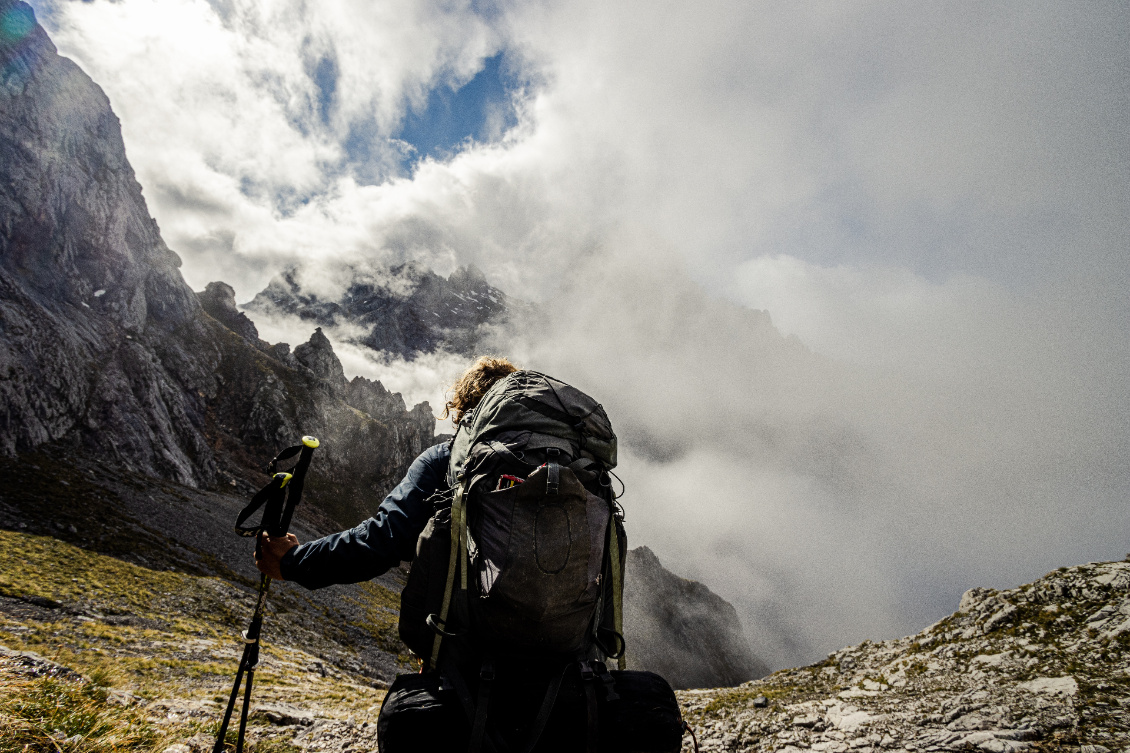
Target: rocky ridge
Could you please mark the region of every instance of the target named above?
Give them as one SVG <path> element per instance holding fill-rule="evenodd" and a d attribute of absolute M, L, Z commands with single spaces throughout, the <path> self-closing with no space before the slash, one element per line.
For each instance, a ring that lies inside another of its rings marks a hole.
<path fill-rule="evenodd" d="M 343 265 L 331 272 L 339 282 L 330 286 L 341 290 L 329 296 L 314 290 L 326 286 L 312 284 L 307 278 L 315 273 L 307 267 L 292 267 L 276 277 L 244 307 L 248 311 L 269 316 L 286 315 L 299 317 L 325 327 L 342 327 L 349 340 L 388 356 L 412 359 L 418 355 L 442 351 L 470 357 L 477 354 L 493 333 L 507 322 L 513 308 L 522 306 L 488 283 L 481 271 L 474 267 L 459 268 L 446 278 L 411 262 L 386 267 Z M 325 276 L 325 269 L 318 269 L 317 274 Z"/>
<path fill-rule="evenodd" d="M 783 671 L 729 690 L 681 691 L 679 699 L 704 751 L 816 751 L 823 753 L 899 751 L 985 751 L 989 753 L 1058 749 L 1091 753 L 1125 750 L 1130 746 L 1130 562 L 1109 562 L 1062 568 L 1031 584 L 1004 591 L 976 588 L 964 594 L 958 611 L 914 636 L 844 648 L 813 666 Z"/>
<path fill-rule="evenodd" d="M 625 577 L 624 618 L 629 667 L 646 669 L 662 675 L 676 688 L 693 688 L 730 686 L 765 675 L 768 669 L 754 656 L 734 607 L 701 583 L 679 577 L 663 567 L 658 558 L 649 548 L 642 546 L 628 552 Z"/>

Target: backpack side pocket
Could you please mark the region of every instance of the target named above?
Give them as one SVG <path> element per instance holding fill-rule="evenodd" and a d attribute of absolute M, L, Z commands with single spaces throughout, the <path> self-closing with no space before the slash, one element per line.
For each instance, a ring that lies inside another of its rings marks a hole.
<path fill-rule="evenodd" d="M 442 602 L 450 553 L 451 531 L 451 508 L 442 508 L 431 517 L 418 538 L 417 549 L 406 584 L 402 590 L 398 631 L 401 639 L 414 654 L 425 659 L 430 656 L 435 634 L 426 622 L 428 615 L 438 611 Z"/>

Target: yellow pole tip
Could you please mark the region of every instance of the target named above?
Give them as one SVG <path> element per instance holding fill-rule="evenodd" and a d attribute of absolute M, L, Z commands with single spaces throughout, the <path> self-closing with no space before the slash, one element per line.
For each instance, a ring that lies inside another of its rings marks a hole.
<path fill-rule="evenodd" d="M 301 441 L 303 445 L 312 449 L 319 447 L 319 441 L 317 438 L 310 436 L 304 436 Z"/>

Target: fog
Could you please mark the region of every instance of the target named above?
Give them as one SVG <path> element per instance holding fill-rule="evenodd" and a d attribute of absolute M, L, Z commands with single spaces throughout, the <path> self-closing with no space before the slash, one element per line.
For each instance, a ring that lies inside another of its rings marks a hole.
<path fill-rule="evenodd" d="M 671 571 L 703 581 L 738 607 L 756 653 L 775 668 L 810 661 L 849 643 L 912 633 L 953 610 L 967 587 L 1017 585 L 1061 565 L 1125 556 L 1130 484 L 1130 357 L 1127 346 L 1130 219 L 1130 11 L 1119 3 L 819 4 L 706 2 L 698 4 L 339 2 L 33 2 L 57 45 L 104 87 L 122 123 L 128 153 L 152 210 L 194 289 L 223 278 L 247 301 L 284 267 L 299 261 L 321 269 L 320 290 L 334 292 L 336 264 L 418 261 L 444 274 L 472 262 L 497 286 L 545 312 L 494 344 L 517 361 L 568 380 L 603 402 L 620 436 L 630 541 L 650 546 Z M 397 124 L 435 87 L 458 87 L 499 52 L 518 70 L 513 96 L 518 125 L 490 143 L 468 143 L 451 156 L 406 164 Z M 436 407 L 465 360 L 443 355 L 390 363 L 351 345 L 342 331 L 329 333 L 347 369 Z M 298 343 L 309 336 L 309 324 L 255 319 L 264 338 Z M 338 72 L 330 90 L 311 73 L 323 59 Z"/>

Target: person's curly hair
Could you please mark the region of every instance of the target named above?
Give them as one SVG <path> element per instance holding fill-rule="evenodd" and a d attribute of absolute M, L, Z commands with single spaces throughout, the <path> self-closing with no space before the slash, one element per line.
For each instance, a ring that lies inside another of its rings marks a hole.
<path fill-rule="evenodd" d="M 440 419 L 451 417 L 454 425 L 458 425 L 466 413 L 475 408 L 489 389 L 498 381 L 519 368 L 504 357 L 482 356 L 451 386 L 452 396 L 446 403 Z"/>

